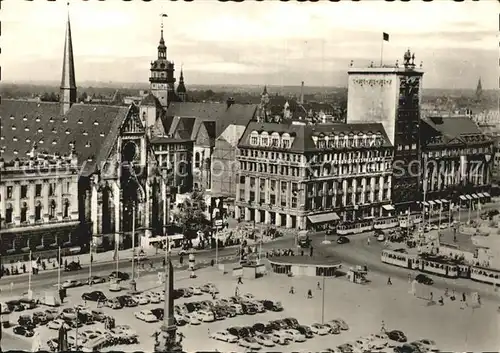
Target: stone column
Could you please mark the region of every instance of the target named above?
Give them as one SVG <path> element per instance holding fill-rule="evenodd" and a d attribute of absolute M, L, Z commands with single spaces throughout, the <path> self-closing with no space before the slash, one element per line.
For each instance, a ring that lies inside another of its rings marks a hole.
<path fill-rule="evenodd" d="M 103 214 L 103 208 L 104 210 L 103 203 L 104 199 L 103 195 L 103 191 L 102 188 L 100 192 L 98 190 L 98 198 L 100 193 L 101 194 L 101 201 L 98 200 L 97 205 L 97 217 L 93 224 L 97 222 L 97 233 L 93 233 L 96 234 L 103 234 L 103 230 L 102 228 L 104 215 Z"/>
<path fill-rule="evenodd" d="M 303 217 L 301 216 L 297 216 L 297 221 L 296 228 L 300 230 L 305 229 L 303 222 Z"/>
<path fill-rule="evenodd" d="M 251 217 L 250 213 L 250 209 L 247 207 L 245 207 L 245 221 L 248 222 L 250 221 Z"/>
<path fill-rule="evenodd" d="M 6 186 L 4 185 L 0 185 L 0 195 L 2 195 L 2 197 L 0 197 L 0 218 L 5 219 L 6 211 L 6 200 L 5 202 L 6 194 Z"/>
<path fill-rule="evenodd" d="M 21 185 L 19 182 L 15 182 L 13 189 L 13 201 L 14 199 L 13 206 L 13 211 L 12 215 L 14 224 L 16 225 L 20 225 L 21 207 L 22 203 L 21 202 L 20 193 Z"/>
<path fill-rule="evenodd" d="M 56 182 L 56 189 L 57 209 L 57 218 L 62 220 L 63 216 L 63 186 L 64 182 L 62 181 L 65 179 L 58 179 Z"/>
<path fill-rule="evenodd" d="M 244 199 L 245 197 L 245 202 L 248 202 L 250 195 L 250 177 L 248 176 L 246 176 L 245 181 L 245 194 Z"/>
<path fill-rule="evenodd" d="M 291 215 L 287 214 L 286 217 L 286 228 L 292 228 L 292 219 Z"/>
<path fill-rule="evenodd" d="M 35 183 L 32 181 L 30 181 L 28 187 L 28 200 L 29 198 L 28 206 L 29 204 L 28 213 L 28 217 L 29 223 L 34 223 L 35 221 Z M 4 209 L 0 207 L 1 210 L 3 210 Z M 2 212 L 2 216 L 4 214 L 3 211 Z"/>
<path fill-rule="evenodd" d="M 281 225 L 281 214 L 277 212 L 275 214 L 275 225 L 278 227 L 282 226 Z"/>
<path fill-rule="evenodd" d="M 384 176 L 380 176 L 379 179 L 379 199 L 382 201 L 384 198 L 383 199 L 384 183 Z"/>
<path fill-rule="evenodd" d="M 376 182 L 374 177 L 370 177 L 370 202 L 373 203 L 375 199 L 375 186 Z"/>
<path fill-rule="evenodd" d="M 70 190 L 68 191 L 70 194 L 70 201 L 69 214 L 72 220 L 78 220 L 79 218 L 79 197 L 78 180 L 77 178 L 73 179 L 73 178 L 69 180 L 70 184 Z"/>
<path fill-rule="evenodd" d="M 43 180 L 42 187 L 42 218 L 45 223 L 48 220 L 49 208 L 49 180 Z M 44 215 L 48 215 L 45 218 Z"/>
<path fill-rule="evenodd" d="M 353 177 L 352 182 L 352 188 L 353 192 L 351 196 L 352 201 L 353 205 L 356 205 L 357 203 L 356 198 L 357 184 L 358 183 L 355 177 L 354 179 Z"/>
<path fill-rule="evenodd" d="M 152 201 L 151 190 L 152 192 L 151 184 L 150 180 L 146 180 L 145 187 L 145 213 L 144 218 L 145 236 L 148 238 L 152 236 L 151 223 L 151 212 L 152 208 L 151 205 Z"/>
<path fill-rule="evenodd" d="M 257 209 L 255 211 L 255 223 L 259 223 L 261 222 L 260 215 L 260 211 L 261 210 Z"/>
<path fill-rule="evenodd" d="M 347 184 L 347 180 L 344 179 L 342 182 L 342 188 L 343 192 L 342 199 L 342 206 L 345 206 L 347 203 L 347 190 L 348 188 Z"/>
<path fill-rule="evenodd" d="M 270 224 L 271 222 L 270 216 L 270 212 L 266 210 L 265 213 L 265 224 Z"/>
<path fill-rule="evenodd" d="M 235 206 L 234 211 L 235 215 L 235 219 L 238 220 L 239 220 L 241 216 L 240 212 L 240 208 L 239 206 Z"/>
<path fill-rule="evenodd" d="M 93 234 L 94 236 L 100 233 L 97 231 L 99 230 L 98 215 L 98 184 L 91 181 L 90 185 L 91 189 L 91 219 L 93 226 Z"/>
<path fill-rule="evenodd" d="M 361 179 L 361 185 L 362 189 L 361 198 L 360 202 L 363 204 L 368 203 L 366 199 L 366 190 L 367 186 L 366 179 L 367 178 L 363 177 Z"/>
<path fill-rule="evenodd" d="M 241 186 L 239 182 L 239 176 L 237 176 L 238 183 L 236 185 L 236 189 L 235 198 L 236 202 L 240 201 L 240 192 Z"/>
<path fill-rule="evenodd" d="M 265 201 L 266 203 L 270 203 L 270 182 L 269 178 L 266 178 L 265 181 L 265 196 Z"/>
<path fill-rule="evenodd" d="M 387 198 L 390 200 L 392 200 L 392 176 L 389 176 L 388 179 L 388 185 Z"/>

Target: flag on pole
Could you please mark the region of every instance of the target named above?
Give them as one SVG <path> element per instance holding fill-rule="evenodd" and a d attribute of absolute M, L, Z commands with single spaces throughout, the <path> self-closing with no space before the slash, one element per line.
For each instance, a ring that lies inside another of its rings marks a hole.
<path fill-rule="evenodd" d="M 385 41 L 389 42 L 389 34 L 384 32 L 383 33 L 383 41 Z"/>
<path fill-rule="evenodd" d="M 168 15 L 164 13 L 163 14 L 162 12 L 161 17 L 168 17 Z"/>

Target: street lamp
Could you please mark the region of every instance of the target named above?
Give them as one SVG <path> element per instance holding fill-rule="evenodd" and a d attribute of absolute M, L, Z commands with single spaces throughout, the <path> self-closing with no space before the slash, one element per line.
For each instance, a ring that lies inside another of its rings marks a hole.
<path fill-rule="evenodd" d="M 132 206 L 132 268 L 131 273 L 132 271 L 132 278 L 130 282 L 130 289 L 135 292 L 136 291 L 135 270 L 135 263 L 136 259 L 135 252 L 135 218 L 136 216 L 135 211 L 136 213 L 135 206 L 136 208 L 135 201 Z"/>
<path fill-rule="evenodd" d="M 326 269 L 324 267 L 323 271 L 322 286 L 322 304 L 321 319 L 321 323 L 324 324 L 325 302 L 325 290 L 326 292 L 325 283 L 325 273 Z"/>

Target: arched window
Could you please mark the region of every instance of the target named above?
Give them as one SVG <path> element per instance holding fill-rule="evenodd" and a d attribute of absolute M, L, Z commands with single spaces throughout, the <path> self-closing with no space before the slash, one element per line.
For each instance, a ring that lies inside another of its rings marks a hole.
<path fill-rule="evenodd" d="M 51 219 L 55 218 L 56 208 L 56 202 L 53 200 L 51 200 L 49 207 L 49 219 Z"/>
<path fill-rule="evenodd" d="M 201 153 L 197 152 L 195 154 L 195 168 L 200 168 L 200 154 Z"/>
<path fill-rule="evenodd" d="M 261 133 L 260 138 L 260 145 L 266 147 L 269 145 L 269 136 L 268 132 L 265 131 Z"/>
<path fill-rule="evenodd" d="M 63 218 L 68 218 L 69 216 L 69 205 L 70 207 L 69 201 L 68 199 L 64 199 L 63 208 Z"/>
<path fill-rule="evenodd" d="M 41 220 L 41 210 L 42 208 L 40 200 L 39 202 L 38 200 L 35 206 L 35 221 Z"/>
<path fill-rule="evenodd" d="M 278 133 L 277 132 L 273 132 L 271 135 L 271 147 L 279 147 L 280 145 L 280 137 Z"/>
<path fill-rule="evenodd" d="M 27 221 L 27 210 L 28 208 L 26 202 L 24 202 L 22 203 L 20 219 L 21 223 L 23 223 Z"/>
<path fill-rule="evenodd" d="M 257 131 L 252 131 L 250 138 L 250 144 L 253 145 L 258 145 L 259 143 L 259 135 Z"/>
<path fill-rule="evenodd" d="M 290 148 L 290 135 L 288 133 L 284 133 L 282 136 L 282 147 L 285 148 Z"/>
<path fill-rule="evenodd" d="M 12 204 L 8 203 L 6 209 L 5 221 L 7 224 L 12 223 L 12 219 L 13 209 Z"/>

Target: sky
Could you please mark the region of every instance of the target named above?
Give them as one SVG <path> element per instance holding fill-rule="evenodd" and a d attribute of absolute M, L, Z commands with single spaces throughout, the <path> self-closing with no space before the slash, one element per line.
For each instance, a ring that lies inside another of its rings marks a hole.
<path fill-rule="evenodd" d="M 275 1 L 234 3 L 211 0 L 188 2 L 154 1 L 150 2 L 113 0 L 99 1 L 72 1 L 69 7 L 77 82 L 115 82 L 148 83 L 150 61 L 156 58 L 160 32 L 161 12 L 169 15 L 164 20 L 165 40 L 168 48 L 167 57 L 175 63 L 177 78 L 182 65 L 188 90 L 190 84 L 300 85 L 301 80 L 312 86 L 346 86 L 347 70 L 351 61 L 355 67 L 366 67 L 372 62 L 380 64 L 383 32 L 389 33 L 391 41 L 383 43 L 383 64 L 401 63 L 404 52 L 409 48 L 415 53 L 417 65 L 423 62 L 424 88 L 475 88 L 480 76 L 484 90 L 498 88 L 499 66 L 499 4 L 494 0 L 459 3 L 438 0 L 431 3 L 416 1 L 406 3 L 381 1 L 300 3 Z M 60 81 L 65 30 L 68 8 L 65 2 L 7 0 L 2 2 L 0 17 L 2 21 L 1 61 L 3 82 Z"/>

